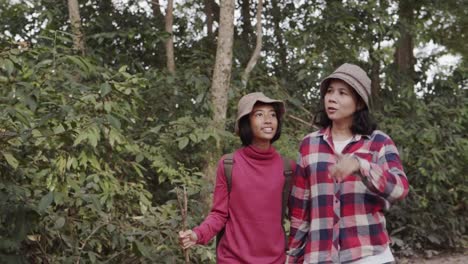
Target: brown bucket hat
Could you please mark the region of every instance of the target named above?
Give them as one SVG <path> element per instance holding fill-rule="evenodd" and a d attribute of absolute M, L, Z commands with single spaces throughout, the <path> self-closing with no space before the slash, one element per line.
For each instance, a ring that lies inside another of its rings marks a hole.
<path fill-rule="evenodd" d="M 277 118 L 281 118 L 282 116 L 285 112 L 285 105 L 283 101 L 279 100 L 272 99 L 266 96 L 261 92 L 253 92 L 255 93 L 250 93 L 244 96 L 239 100 L 237 116 L 235 126 L 235 132 L 238 136 L 239 132 L 239 120 L 244 116 L 250 114 L 255 104 L 255 103 L 260 102 L 269 104 L 271 103 L 275 103 L 279 105 L 280 107 L 280 116 Z"/>
<path fill-rule="evenodd" d="M 330 75 L 324 79 L 322 81 L 320 85 L 320 92 L 323 97 L 329 84 L 329 79 L 339 79 L 345 82 L 353 88 L 363 100 L 367 106 L 370 111 L 369 99 L 371 95 L 371 80 L 363 69 L 358 66 L 353 64 L 345 63 L 339 67 Z"/>

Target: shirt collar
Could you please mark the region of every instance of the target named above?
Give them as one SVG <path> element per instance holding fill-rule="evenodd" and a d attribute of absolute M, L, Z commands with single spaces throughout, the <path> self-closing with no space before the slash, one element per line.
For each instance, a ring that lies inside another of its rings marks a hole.
<path fill-rule="evenodd" d="M 316 133 L 316 137 L 323 137 L 326 141 L 326 139 L 331 138 L 331 126 L 327 126 L 329 127 L 322 128 Z M 371 135 L 357 134 L 355 134 L 351 142 L 357 141 L 361 140 L 364 136 L 364 138 L 368 139 L 372 136 Z"/>

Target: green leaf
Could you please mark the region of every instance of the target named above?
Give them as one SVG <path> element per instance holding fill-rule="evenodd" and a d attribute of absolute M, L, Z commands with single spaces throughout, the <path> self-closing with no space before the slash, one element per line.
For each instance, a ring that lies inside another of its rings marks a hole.
<path fill-rule="evenodd" d="M 3 155 L 5 158 L 8 164 L 14 168 L 15 170 L 18 167 L 19 163 L 17 159 L 10 153 L 6 152 L 7 153 L 3 153 Z"/>
<path fill-rule="evenodd" d="M 135 159 L 136 162 L 141 163 L 139 162 L 143 161 L 144 157 L 140 152 L 139 155 L 138 153 Z"/>
<path fill-rule="evenodd" d="M 195 134 L 189 134 L 189 137 L 192 142 L 197 143 L 198 142 L 197 137 Z"/>
<path fill-rule="evenodd" d="M 69 55 L 65 57 L 70 60 L 73 63 L 82 69 L 83 71 L 88 72 L 89 72 L 90 69 L 89 64 L 78 56 Z"/>
<path fill-rule="evenodd" d="M 185 148 L 188 144 L 189 142 L 189 138 L 185 137 L 184 137 L 180 139 L 178 145 L 179 149 L 181 150 Z"/>
<path fill-rule="evenodd" d="M 81 131 L 78 136 L 74 141 L 73 146 L 75 146 L 79 144 L 88 137 L 88 134 L 83 131 Z"/>
<path fill-rule="evenodd" d="M 65 218 L 63 217 L 59 217 L 55 222 L 53 229 L 61 229 L 65 224 Z"/>
<path fill-rule="evenodd" d="M 38 207 L 38 211 L 40 212 L 44 212 L 51 204 L 53 200 L 53 192 L 49 192 L 48 194 L 42 197 L 39 203 Z"/>
<path fill-rule="evenodd" d="M 88 135 L 88 140 L 91 146 L 96 147 L 99 139 L 99 131 L 98 131 L 95 129 L 91 129 L 89 134 Z"/>
<path fill-rule="evenodd" d="M 134 243 L 133 248 L 135 253 L 142 256 L 147 257 L 149 257 L 149 251 L 147 247 L 142 243 L 138 241 L 134 241 Z"/>
<path fill-rule="evenodd" d="M 46 59 L 42 61 L 35 65 L 34 67 L 38 69 L 39 68 L 46 66 L 52 65 L 53 64 L 53 60 L 49 59 Z"/>
<path fill-rule="evenodd" d="M 112 91 L 112 90 L 111 86 L 107 83 L 103 83 L 101 86 L 101 88 L 100 93 L 102 97 L 104 97 Z"/>
<path fill-rule="evenodd" d="M 53 129 L 54 134 L 59 134 L 65 132 L 65 129 L 62 124 L 60 124 Z"/>
<path fill-rule="evenodd" d="M 121 128 L 121 124 L 119 120 L 120 119 L 118 119 L 112 115 L 110 114 L 108 114 L 107 117 L 108 121 L 112 127 L 117 128 L 115 129 L 119 129 Z"/>
<path fill-rule="evenodd" d="M 116 227 L 116 226 L 112 224 L 108 224 L 106 228 L 109 233 L 111 233 L 115 231 Z"/>
<path fill-rule="evenodd" d="M 3 67 L 1 68 L 4 68 L 8 75 L 11 75 L 14 69 L 14 66 L 11 60 L 6 59 L 6 60 L 3 61 Z"/>
<path fill-rule="evenodd" d="M 88 251 L 88 255 L 91 262 L 92 263 L 96 263 L 96 254 L 94 252 Z"/>

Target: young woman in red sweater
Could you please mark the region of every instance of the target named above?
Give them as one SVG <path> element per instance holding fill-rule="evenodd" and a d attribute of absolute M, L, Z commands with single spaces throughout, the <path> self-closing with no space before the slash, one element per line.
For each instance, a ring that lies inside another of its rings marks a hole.
<path fill-rule="evenodd" d="M 235 126 L 235 131 L 242 141 L 243 147 L 235 151 L 233 156 L 234 164 L 232 170 L 232 185 L 229 193 L 224 171 L 223 156 L 218 164 L 213 204 L 211 211 L 204 221 L 198 226 L 190 230 L 179 232 L 179 239 L 181 246 L 185 249 L 197 244 L 207 244 L 219 232 L 225 227 L 225 232 L 221 239 L 217 248 L 217 263 L 254 263 L 273 264 L 285 262 L 285 239 L 282 224 L 282 192 L 285 181 L 282 158 L 271 144 L 280 137 L 281 131 L 282 117 L 285 111 L 284 102 L 271 99 L 259 92 L 246 95 L 239 100 L 238 107 L 238 113 Z"/>

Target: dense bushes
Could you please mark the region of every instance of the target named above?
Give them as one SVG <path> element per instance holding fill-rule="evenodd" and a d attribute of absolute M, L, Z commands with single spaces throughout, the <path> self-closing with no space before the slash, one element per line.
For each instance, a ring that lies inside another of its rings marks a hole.
<path fill-rule="evenodd" d="M 411 254 L 415 251 L 430 249 L 442 249 L 466 247 L 467 239 L 467 229 L 466 222 L 468 218 L 467 206 L 468 189 L 467 185 L 468 173 L 468 120 L 468 98 L 463 85 L 467 77 L 465 70 L 464 76 L 457 72 L 451 76 L 437 76 L 445 81 L 436 81 L 434 85 L 441 86 L 417 99 L 394 98 L 386 101 L 384 109 L 379 113 L 380 128 L 390 134 L 399 147 L 404 165 L 411 187 L 410 192 L 406 200 L 395 205 L 389 212 L 388 226 L 391 231 L 394 242 L 394 248 L 405 254 Z"/>
<path fill-rule="evenodd" d="M 13 263 L 27 262 L 64 263 L 114 261 L 118 263 L 152 262 L 163 259 L 171 262 L 181 255 L 174 241 L 175 230 L 180 229 L 180 218 L 174 195 L 170 195 L 155 206 L 152 198 L 160 192 L 166 193 L 177 186 L 187 185 L 191 194 L 199 192 L 202 184 L 198 169 L 185 167 L 186 158 L 178 160 L 178 152 L 193 141 L 200 142 L 211 140 L 213 134 L 204 125 L 189 118 L 155 124 L 157 117 L 150 120 L 141 114 L 147 102 L 140 93 L 149 87 L 147 79 L 127 73 L 124 67 L 117 71 L 97 65 L 89 59 L 46 48 L 36 48 L 32 50 L 9 50 L 2 53 L 0 58 L 2 67 L 0 79 L 2 83 L 0 117 L 2 156 L 0 163 L 0 212 L 0 257 Z M 200 128 L 172 133 L 178 122 L 180 127 L 184 123 Z M 148 186 L 162 182 L 170 183 L 163 189 L 154 189 L 154 195 Z M 198 252 L 201 256 L 213 258 L 205 249 L 199 248 Z M 199 216 L 201 211 L 191 211 Z M 149 134 L 142 137 L 142 130 Z M 195 216 L 189 221 L 200 220 Z M 195 205 L 190 208 L 200 208 Z"/>

